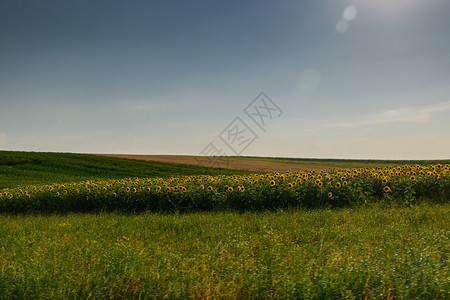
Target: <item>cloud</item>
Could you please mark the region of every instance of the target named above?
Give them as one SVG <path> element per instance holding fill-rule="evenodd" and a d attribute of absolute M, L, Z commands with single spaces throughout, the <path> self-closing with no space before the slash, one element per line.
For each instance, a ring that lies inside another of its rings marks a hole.
<path fill-rule="evenodd" d="M 325 124 L 323 127 L 327 128 L 332 127 L 348 128 L 369 125 L 385 124 L 389 123 L 398 122 L 423 123 L 427 122 L 431 119 L 433 114 L 450 110 L 450 101 L 446 101 L 428 106 L 423 108 L 418 108 L 410 107 L 393 110 L 386 111 L 378 115 L 371 119 L 366 121 L 356 122 L 345 122 Z"/>

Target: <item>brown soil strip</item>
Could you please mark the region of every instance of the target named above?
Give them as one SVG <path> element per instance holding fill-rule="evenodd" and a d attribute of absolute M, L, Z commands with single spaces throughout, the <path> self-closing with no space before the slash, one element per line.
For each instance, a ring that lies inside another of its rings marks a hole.
<path fill-rule="evenodd" d="M 269 162 L 246 159 L 225 158 L 219 159 L 197 156 L 171 155 L 138 155 L 116 154 L 97 154 L 99 155 L 112 157 L 134 159 L 150 161 L 155 161 L 172 163 L 196 165 L 211 166 L 212 163 L 217 162 L 217 167 L 254 171 L 273 172 L 284 172 L 290 170 L 293 172 L 300 171 L 318 171 L 331 169 L 331 167 L 285 163 Z"/>

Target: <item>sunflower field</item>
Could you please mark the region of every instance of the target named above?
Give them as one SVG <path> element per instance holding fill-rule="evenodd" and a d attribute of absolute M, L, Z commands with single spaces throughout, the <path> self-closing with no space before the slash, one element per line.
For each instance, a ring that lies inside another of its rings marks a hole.
<path fill-rule="evenodd" d="M 39 186 L 22 186 L 0 190 L 0 212 L 18 213 L 37 212 L 77 212 L 100 211 L 155 211 L 159 212 L 174 211 L 214 211 L 223 210 L 252 211 L 282 209 L 294 207 L 311 208 L 345 207 L 363 205 L 378 202 L 383 202 L 411 206 L 423 200 L 435 203 L 442 203 L 450 201 L 450 164 L 422 165 L 409 165 L 368 168 L 357 168 L 342 170 L 254 174 L 244 175 L 211 175 L 177 176 L 166 178 L 134 178 L 110 180 L 87 181 Z"/>

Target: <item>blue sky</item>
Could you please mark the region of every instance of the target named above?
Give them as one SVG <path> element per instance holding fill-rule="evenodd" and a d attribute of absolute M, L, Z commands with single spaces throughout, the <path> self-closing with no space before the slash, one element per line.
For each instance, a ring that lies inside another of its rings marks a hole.
<path fill-rule="evenodd" d="M 220 134 L 231 128 L 237 116 L 258 137 L 238 154 L 257 156 L 395 159 L 450 159 L 450 38 L 448 34 L 450 23 L 450 2 L 446 0 L 401 0 L 229 1 L 48 1 L 27 1 L 7 0 L 0 4 L 0 150 L 149 154 L 199 154 L 210 142 L 230 156 L 236 148 Z M 266 120 L 264 128 L 259 127 L 243 110 L 263 91 L 281 110 Z"/>

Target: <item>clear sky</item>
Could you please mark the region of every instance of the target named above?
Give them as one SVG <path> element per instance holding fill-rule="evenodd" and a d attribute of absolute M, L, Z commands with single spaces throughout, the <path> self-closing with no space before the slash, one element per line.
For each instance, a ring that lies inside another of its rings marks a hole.
<path fill-rule="evenodd" d="M 284 1 L 248 0 L 230 1 L 202 0 L 194 1 L 38 0 L 2 0 L 0 6 L 0 149 L 13 150 L 102 153 L 159 154 L 200 154 L 211 143 L 224 153 L 257 156 L 395 159 L 449 159 L 450 153 L 450 0 L 324 0 Z M 234 131 L 252 133 L 249 143 L 236 150 L 236 141 L 246 142 L 248 138 L 230 140 Z M 244 111 L 248 105 L 259 108 L 265 122 L 263 127 L 257 126 L 258 116 Z M 261 106 L 260 92 L 264 92 L 272 101 L 264 100 L 273 110 Z"/>

